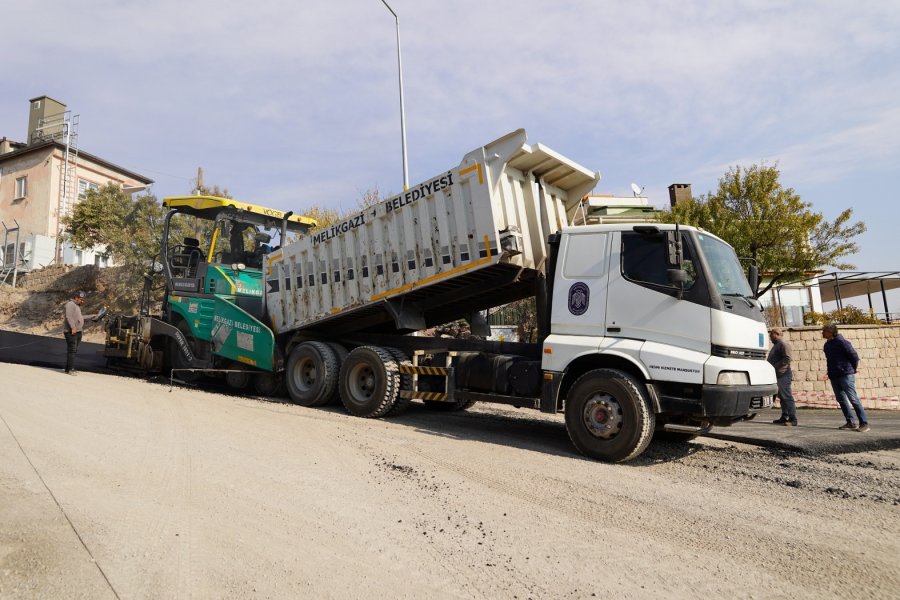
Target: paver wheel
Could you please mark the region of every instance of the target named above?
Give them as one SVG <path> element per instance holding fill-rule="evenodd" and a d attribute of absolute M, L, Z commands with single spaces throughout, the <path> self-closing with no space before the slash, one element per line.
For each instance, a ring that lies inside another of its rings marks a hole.
<path fill-rule="evenodd" d="M 375 418 L 383 416 L 394 406 L 400 386 L 400 378 L 396 360 L 390 352 L 383 348 L 375 346 L 360 346 L 349 353 L 341 369 L 339 386 L 341 400 L 346 409 L 352 414 L 360 417 Z"/>
<path fill-rule="evenodd" d="M 247 368 L 239 363 L 233 363 L 228 366 L 228 371 L 225 375 L 226 384 L 231 388 L 237 390 L 241 390 L 247 387 L 250 382 L 252 375 Z"/>
<path fill-rule="evenodd" d="M 264 372 L 255 375 L 253 379 L 253 388 L 256 394 L 266 397 L 273 397 L 283 395 L 284 391 L 284 382 L 282 376 L 271 373 Z"/>
<path fill-rule="evenodd" d="M 611 369 L 596 369 L 586 373 L 577 379 L 568 393 L 565 404 L 565 422 L 570 439 L 580 452 L 589 457 L 610 462 L 623 462 L 638 456 L 649 445 L 654 431 L 655 417 L 642 386 L 630 375 L 622 371 Z"/>
<path fill-rule="evenodd" d="M 325 405 L 333 395 L 337 385 L 339 372 L 335 355 L 331 347 L 325 343 L 314 341 L 307 341 L 296 346 L 292 349 L 287 362 L 285 373 L 285 381 L 290 398 L 294 403 L 308 407 Z"/>

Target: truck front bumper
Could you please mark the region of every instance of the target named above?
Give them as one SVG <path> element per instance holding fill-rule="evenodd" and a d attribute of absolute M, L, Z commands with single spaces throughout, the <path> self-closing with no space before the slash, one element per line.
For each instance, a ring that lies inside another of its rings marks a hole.
<path fill-rule="evenodd" d="M 720 424 L 725 424 L 751 415 L 762 409 L 771 407 L 774 395 L 777 391 L 777 384 L 765 385 L 734 386 L 714 385 L 702 386 L 699 398 L 678 397 L 664 394 L 658 395 L 660 412 L 687 416 L 691 418 L 705 420 Z"/>

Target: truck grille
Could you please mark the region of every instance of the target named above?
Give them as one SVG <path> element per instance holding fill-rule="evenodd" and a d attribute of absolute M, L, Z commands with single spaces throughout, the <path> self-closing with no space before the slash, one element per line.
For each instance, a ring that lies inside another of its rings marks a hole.
<path fill-rule="evenodd" d="M 714 344 L 711 348 L 711 354 L 714 356 L 729 358 L 740 358 L 756 360 L 765 360 L 767 355 L 765 350 L 730 347 L 716 345 Z"/>

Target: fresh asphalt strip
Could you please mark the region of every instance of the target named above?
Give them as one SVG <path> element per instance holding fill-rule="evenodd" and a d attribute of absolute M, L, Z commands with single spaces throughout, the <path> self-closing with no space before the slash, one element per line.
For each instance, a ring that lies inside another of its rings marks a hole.
<path fill-rule="evenodd" d="M 738 423 L 729 427 L 715 427 L 703 436 L 741 443 L 813 454 L 821 453 L 832 454 L 900 448 L 900 410 L 867 410 L 871 431 L 863 433 L 837 429 L 845 422 L 840 409 L 798 408 L 798 427 L 782 426 L 771 423 L 780 416 L 780 409 L 763 410 L 755 419 Z M 66 356 L 66 344 L 64 338 L 43 336 L 0 330 L 0 362 L 46 367 L 63 372 Z M 75 369 L 85 371 L 106 372 L 106 361 L 102 354 L 104 344 L 82 342 L 76 357 Z"/>

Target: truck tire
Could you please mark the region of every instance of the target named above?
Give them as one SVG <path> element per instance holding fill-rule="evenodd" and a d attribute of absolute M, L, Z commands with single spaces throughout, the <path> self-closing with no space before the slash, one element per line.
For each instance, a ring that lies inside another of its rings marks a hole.
<path fill-rule="evenodd" d="M 390 411 L 396 401 L 400 386 L 400 375 L 397 369 L 397 363 L 392 354 L 383 348 L 375 346 L 360 346 L 350 352 L 341 369 L 339 386 L 341 400 L 347 411 L 356 416 L 371 418 L 382 417 Z"/>
<path fill-rule="evenodd" d="M 609 462 L 622 462 L 632 459 L 644 451 L 651 441 L 655 426 L 655 416 L 641 384 L 630 375 L 622 371 L 611 369 L 597 369 L 588 372 L 579 377 L 568 392 L 565 404 L 565 421 L 568 434 L 575 447 L 585 456 Z"/>
<path fill-rule="evenodd" d="M 412 400 L 409 398 L 402 398 L 398 396 L 392 407 L 385 416 L 391 417 L 400 415 L 406 412 L 410 407 Z M 394 358 L 398 366 L 412 366 L 412 362 L 408 356 L 402 351 L 396 348 L 385 348 Z M 400 390 L 412 390 L 413 375 L 400 373 Z"/>
<path fill-rule="evenodd" d="M 296 404 L 308 407 L 320 406 L 326 404 L 334 394 L 337 385 L 339 372 L 336 357 L 331 347 L 325 343 L 314 341 L 308 341 L 295 346 L 290 353 L 285 370 L 285 381 L 291 401 Z"/>
<path fill-rule="evenodd" d="M 349 353 L 347 349 L 341 344 L 333 342 L 325 342 L 333 351 L 335 355 L 337 363 L 336 366 L 336 372 L 339 375 L 341 368 Z M 337 406 L 341 405 L 341 400 L 337 385 L 335 385 L 335 389 L 330 398 L 326 402 L 327 405 L 333 405 Z"/>

